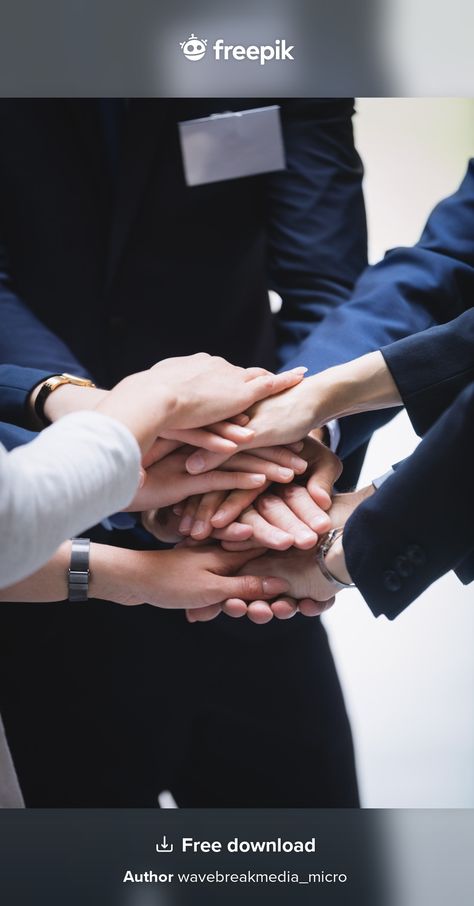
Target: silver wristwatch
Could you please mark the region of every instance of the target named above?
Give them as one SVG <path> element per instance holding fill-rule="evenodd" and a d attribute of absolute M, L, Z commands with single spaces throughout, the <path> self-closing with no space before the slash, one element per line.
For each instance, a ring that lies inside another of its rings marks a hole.
<path fill-rule="evenodd" d="M 70 565 L 68 575 L 68 600 L 72 603 L 88 601 L 89 581 L 90 572 L 89 567 L 90 545 L 90 539 L 84 538 L 76 538 L 72 540 Z"/>
<path fill-rule="evenodd" d="M 325 558 L 328 552 L 334 543 L 343 533 L 343 528 L 335 528 L 328 532 L 324 537 L 317 551 L 316 558 L 317 563 L 322 574 L 327 581 L 331 583 L 335 591 L 339 591 L 348 588 L 355 587 L 353 582 L 349 583 L 345 583 L 336 578 L 329 570 L 326 564 Z"/>

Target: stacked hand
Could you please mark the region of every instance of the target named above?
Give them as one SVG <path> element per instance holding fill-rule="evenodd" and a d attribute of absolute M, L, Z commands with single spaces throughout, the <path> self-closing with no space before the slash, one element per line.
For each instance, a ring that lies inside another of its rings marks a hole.
<path fill-rule="evenodd" d="M 43 412 L 53 421 L 70 411 L 91 407 L 124 423 L 135 436 L 142 450 L 143 482 L 129 508 L 143 512 L 144 526 L 161 540 L 187 546 L 173 553 L 179 569 L 169 569 L 172 596 L 183 603 L 166 604 L 167 593 L 144 593 L 140 575 L 136 573 L 137 596 L 163 606 L 185 606 L 190 592 L 178 593 L 185 572 L 200 578 L 199 586 L 209 584 L 209 595 L 192 594 L 194 608 L 188 619 L 210 619 L 222 611 L 234 617 L 246 614 L 255 622 L 266 622 L 274 616 L 285 620 L 298 610 L 307 616 L 320 613 L 334 601 L 333 584 L 324 578 L 316 563 L 315 548 L 330 527 L 342 524 L 362 498 L 355 495 L 339 495 L 332 504 L 333 485 L 342 471 L 339 459 L 323 442 L 326 420 L 360 410 L 398 404 L 399 394 L 379 352 L 304 380 L 304 367 L 277 376 L 259 368 L 243 369 L 206 354 L 164 360 L 148 370 L 125 378 L 111 392 L 62 385 L 47 398 Z M 341 581 L 348 579 L 341 539 L 330 553 Z M 241 569 L 243 574 L 226 584 L 210 575 L 226 576 Z M 143 551 L 142 562 L 145 571 L 150 560 Z M 354 394 L 354 374 L 359 391 Z M 175 560 L 168 556 L 170 568 Z M 287 592 L 289 597 L 274 597 Z M 116 589 L 114 600 L 121 598 Z"/>
<path fill-rule="evenodd" d="M 289 587 L 289 594 L 271 601 L 259 599 L 247 605 L 243 600 L 234 598 L 223 603 L 221 608 L 211 610 L 205 607 L 201 609 L 187 611 L 188 620 L 192 622 L 212 619 L 220 610 L 235 619 L 246 614 L 252 622 L 260 624 L 267 623 L 274 617 L 285 620 L 295 615 L 298 611 L 305 616 L 311 617 L 319 615 L 331 607 L 335 600 L 334 586 L 322 573 L 319 568 L 314 550 L 298 550 L 294 548 L 283 552 L 272 551 L 265 554 L 251 564 L 252 575 L 271 575 L 276 578 L 284 577 Z M 343 527 L 356 508 L 374 492 L 373 486 L 369 486 L 356 492 L 336 495 L 329 511 L 329 516 L 335 526 Z M 332 575 L 338 580 L 347 584 L 351 581 L 345 562 L 342 538 L 340 538 L 331 550 L 325 561 Z M 240 572 L 245 575 L 249 568 L 246 564 Z"/>

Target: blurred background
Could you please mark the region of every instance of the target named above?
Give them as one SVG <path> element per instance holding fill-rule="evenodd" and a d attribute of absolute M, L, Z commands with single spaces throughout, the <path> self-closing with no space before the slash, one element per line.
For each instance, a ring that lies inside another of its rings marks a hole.
<path fill-rule="evenodd" d="M 336 659 L 353 728 L 363 807 L 394 807 L 474 807 L 474 588 L 462 586 L 452 572 L 432 586 L 395 621 L 374 618 L 356 590 L 343 592 L 324 620 Z M 463 176 L 469 156 L 474 156 L 474 99 L 362 99 L 357 102 L 356 142 L 365 166 L 365 193 L 368 218 L 370 262 L 377 262 L 388 248 L 415 243 L 434 204 L 456 189 Z M 418 441 L 405 414 L 400 415 L 373 436 L 360 480 L 362 487 L 413 450 Z M 457 527 L 445 524 L 440 512 L 439 532 L 455 531 Z M 463 494 L 462 479 L 459 475 L 459 494 Z"/>

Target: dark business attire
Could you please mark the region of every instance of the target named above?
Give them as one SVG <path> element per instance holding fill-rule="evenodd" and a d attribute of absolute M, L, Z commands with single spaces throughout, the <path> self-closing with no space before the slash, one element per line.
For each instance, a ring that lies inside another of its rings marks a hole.
<path fill-rule="evenodd" d="M 163 357 L 205 350 L 244 366 L 288 367 L 303 362 L 299 351 L 329 311 L 346 303 L 367 258 L 361 165 L 352 140 L 352 100 L 281 102 L 286 171 L 190 188 L 185 186 L 177 125 L 182 120 L 269 103 L 262 99 L 246 100 L 132 101 L 127 105 L 89 101 L 0 101 L 0 319 L 0 362 L 14 364 L 2 379 L 3 421 L 21 425 L 25 399 L 36 382 L 51 373 L 66 371 L 90 376 L 105 387 Z M 187 624 L 182 613 L 88 601 L 88 605 L 1 606 L 0 708 L 28 806 L 154 806 L 160 789 L 170 788 L 181 806 L 355 806 L 358 800 L 351 734 L 333 661 L 321 622 L 299 619 L 262 628 L 221 618 L 210 625 Z M 109 532 L 96 527 L 94 540 L 140 548 L 147 543 L 140 531 Z M 25 442 L 24 427 L 0 429 L 10 444 Z M 281 313 L 272 316 L 268 302 L 269 286 L 283 297 Z M 33 369 L 27 380 L 14 365 Z M 182 576 L 192 599 L 192 577 Z"/>
<path fill-rule="evenodd" d="M 439 203 L 431 213 L 418 243 L 412 247 L 400 247 L 389 251 L 379 263 L 366 269 L 358 280 L 350 301 L 330 312 L 321 325 L 306 340 L 301 352 L 304 361 L 318 362 L 318 370 L 343 362 L 367 352 L 367 339 L 377 349 L 436 325 L 441 325 L 455 319 L 474 304 L 474 160 L 470 160 L 463 182 L 456 192 Z M 370 412 L 340 420 L 341 442 L 338 452 L 344 457 L 364 442 L 387 418 L 387 410 L 380 412 Z M 417 341 L 413 339 L 400 346 L 400 350 L 410 350 Z M 428 370 L 440 364 L 434 357 L 426 365 Z M 424 404 L 428 407 L 435 404 L 434 393 L 430 403 L 425 396 Z M 415 369 L 415 356 L 410 356 L 411 365 L 405 367 Z M 443 392 L 441 383 L 437 392 Z"/>
<path fill-rule="evenodd" d="M 401 463 L 374 495 L 357 508 L 345 527 L 344 544 L 346 559 L 351 576 L 376 616 L 384 614 L 392 620 L 437 579 L 452 569 L 465 584 L 474 580 L 474 535 L 472 514 L 474 505 L 474 306 L 448 324 L 430 329 L 384 348 L 382 352 L 395 381 L 413 426 L 423 439 L 413 454 Z"/>

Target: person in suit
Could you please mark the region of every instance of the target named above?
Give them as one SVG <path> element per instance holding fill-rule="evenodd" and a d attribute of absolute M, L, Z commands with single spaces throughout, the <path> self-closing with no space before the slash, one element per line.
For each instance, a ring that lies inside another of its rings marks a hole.
<path fill-rule="evenodd" d="M 256 570 L 273 571 L 289 580 L 292 596 L 300 599 L 301 611 L 307 615 L 319 614 L 334 603 L 334 596 L 345 587 L 356 585 L 375 616 L 383 615 L 393 620 L 438 578 L 453 569 L 464 585 L 474 581 L 474 539 L 472 529 L 472 510 L 474 503 L 474 481 L 471 467 L 474 454 L 474 307 L 447 324 L 429 329 L 334 370 L 340 380 L 322 403 L 324 407 L 332 393 L 334 412 L 349 412 L 403 403 L 413 425 L 423 440 L 411 455 L 374 484 L 357 492 L 335 496 L 331 513 L 335 527 L 316 559 L 299 550 L 265 556 L 256 563 Z M 280 601 L 248 606 L 262 622 L 272 614 L 286 618 L 295 611 Z M 224 609 L 234 616 L 231 605 Z"/>
<path fill-rule="evenodd" d="M 299 349 L 331 309 L 345 304 L 366 260 L 366 228 L 361 184 L 362 168 L 352 137 L 353 100 L 280 101 L 287 168 L 281 172 L 189 188 L 185 185 L 177 125 L 181 121 L 249 106 L 248 100 L 106 101 L 2 101 L 0 105 L 0 233 L 2 250 L 0 359 L 43 371 L 44 378 L 55 372 L 91 377 L 104 388 L 163 357 L 205 349 L 239 365 L 258 365 L 271 369 L 300 365 Z M 2 604 L 2 710 L 28 805 L 154 806 L 162 788 L 171 788 L 180 806 L 358 805 L 358 796 L 350 728 L 326 636 L 320 622 L 275 626 L 263 637 L 256 627 L 223 623 L 205 627 L 187 625 L 179 615 L 145 608 L 115 608 L 92 602 L 80 611 L 48 605 L 31 614 L 29 641 L 24 640 L 25 611 Z M 135 549 L 155 543 L 138 528 L 119 532 L 96 528 L 93 539 Z M 286 663 L 285 699 L 273 697 L 275 671 Z M 273 316 L 267 302 L 269 285 L 284 299 L 280 314 Z M 297 752 L 299 770 L 288 775 L 280 770 Z M 34 764 L 28 748 L 32 732 L 38 741 Z M 31 398 L 32 385 L 23 388 L 23 402 Z M 301 706 L 293 708 L 297 689 Z M 265 107 L 265 98 L 251 104 Z"/>
<path fill-rule="evenodd" d="M 454 568 L 464 583 L 474 578 L 470 516 L 473 495 L 472 476 L 469 464 L 472 454 L 474 355 L 474 161 L 470 160 L 465 178 L 457 191 L 434 209 L 418 244 L 411 248 L 395 249 L 361 276 L 350 303 L 334 316 L 348 331 L 351 323 L 370 318 L 380 337 L 407 332 L 405 337 L 361 358 L 329 369 L 305 380 L 300 388 L 283 394 L 273 403 L 258 404 L 248 425 L 256 430 L 253 443 L 288 443 L 331 418 L 340 418 L 343 449 L 360 438 L 367 425 L 373 428 L 384 411 L 405 405 L 416 431 L 424 438 L 415 452 L 382 482 L 353 494 L 336 496 L 331 513 L 333 521 L 345 527 L 325 555 L 337 578 L 348 583 L 354 580 L 375 613 L 394 617 L 444 572 Z M 310 555 L 292 552 L 281 555 L 280 574 L 294 575 L 293 564 L 298 563 L 302 583 L 293 583 L 294 594 L 306 587 L 302 609 L 307 615 L 321 613 L 321 605 L 308 600 L 307 578 L 313 576 L 312 591 L 332 604 L 338 585 L 326 580 Z M 249 606 L 248 615 L 257 622 L 267 622 L 272 616 L 289 617 L 296 611 L 295 599 Z M 427 321 L 436 318 L 436 325 L 410 335 L 407 328 L 413 306 L 425 311 Z M 277 499 L 276 522 L 284 518 L 285 491 Z M 460 531 L 444 533 L 443 525 L 456 525 Z M 202 451 L 208 465 L 217 458 Z M 264 556 L 259 568 L 268 568 L 270 559 Z M 257 543 L 255 539 L 242 545 L 225 544 L 231 548 Z"/>
<path fill-rule="evenodd" d="M 321 373 L 306 378 L 300 387 L 256 407 L 250 425 L 256 432 L 250 444 L 287 443 L 303 436 L 314 427 L 333 417 L 338 404 L 324 408 L 324 396 L 329 383 L 343 399 L 347 389 L 343 382 L 355 383 L 355 375 L 342 369 L 339 388 L 329 367 L 349 362 L 347 337 L 352 348 L 358 346 L 360 355 L 364 354 L 364 329 L 372 335 L 378 349 L 388 350 L 391 343 L 437 325 L 442 326 L 471 308 L 474 294 L 474 160 L 470 160 L 459 189 L 435 207 L 417 244 L 410 248 L 397 248 L 389 251 L 381 262 L 366 269 L 359 279 L 349 302 L 330 313 L 308 341 L 302 357 L 317 355 L 321 366 Z M 248 507 L 247 492 L 230 492 L 227 515 L 218 525 L 230 525 L 240 512 L 239 505 L 242 500 L 244 508 L 239 521 L 253 524 L 253 540 L 278 550 L 270 532 L 279 526 L 294 534 L 305 526 L 311 528 L 312 510 L 296 496 L 293 487 L 279 489 L 273 486 L 266 494 L 260 495 L 253 507 Z M 387 412 L 394 414 L 396 409 L 385 410 L 366 399 L 364 407 L 367 411 L 338 419 L 340 434 L 338 454 L 344 458 L 387 420 Z M 206 451 L 199 451 L 200 469 L 215 467 L 224 457 Z M 438 367 L 433 358 L 433 375 Z M 349 413 L 351 401 L 346 399 Z"/>

